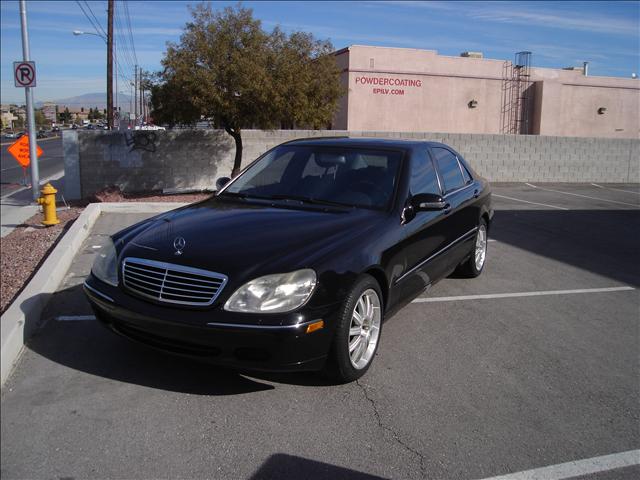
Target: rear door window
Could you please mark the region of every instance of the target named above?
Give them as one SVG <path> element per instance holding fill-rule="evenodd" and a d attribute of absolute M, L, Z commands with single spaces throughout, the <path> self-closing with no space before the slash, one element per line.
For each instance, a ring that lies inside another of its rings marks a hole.
<path fill-rule="evenodd" d="M 431 148 L 439 173 L 444 184 L 443 186 L 446 194 L 447 193 L 462 187 L 467 183 L 463 175 L 456 157 L 453 153 L 446 149 L 437 147 Z"/>
<path fill-rule="evenodd" d="M 412 195 L 427 193 L 437 194 L 440 195 L 441 193 L 433 163 L 426 150 L 416 151 L 412 157 L 411 164 L 410 191 Z"/>

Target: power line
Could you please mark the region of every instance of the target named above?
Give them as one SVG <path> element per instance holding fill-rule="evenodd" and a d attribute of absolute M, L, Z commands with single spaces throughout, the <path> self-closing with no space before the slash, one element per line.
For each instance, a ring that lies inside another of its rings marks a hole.
<path fill-rule="evenodd" d="M 107 36 L 107 34 L 102 26 L 100 22 L 94 13 L 91 7 L 88 2 L 84 0 L 84 3 L 87 8 L 98 26 L 103 35 Z"/>
<path fill-rule="evenodd" d="M 127 37 L 122 26 L 124 20 L 120 19 L 122 14 L 118 15 L 119 10 L 120 9 L 116 8 L 115 20 L 116 24 L 116 36 L 119 37 L 118 44 L 121 53 L 122 53 L 121 57 L 130 69 L 133 70 L 133 66 L 135 65 L 131 50 L 129 46 L 127 41 Z"/>
<path fill-rule="evenodd" d="M 79 0 L 76 0 L 77 5 L 78 5 L 85 16 L 93 27 L 96 32 L 96 34 L 102 38 L 105 42 L 106 44 L 107 39 L 103 32 L 100 31 L 92 19 L 89 15 L 85 10 Z"/>
<path fill-rule="evenodd" d="M 125 1 L 123 1 L 124 7 L 125 16 L 128 30 L 130 43 L 132 50 L 133 54 L 133 58 L 135 62 L 136 66 L 138 63 L 138 61 L 135 48 L 133 36 L 132 31 L 130 16 L 128 7 L 128 3 Z"/>

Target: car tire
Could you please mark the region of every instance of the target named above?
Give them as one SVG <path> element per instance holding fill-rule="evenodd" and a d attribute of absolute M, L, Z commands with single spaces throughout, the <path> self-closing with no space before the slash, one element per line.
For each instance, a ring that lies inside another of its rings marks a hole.
<path fill-rule="evenodd" d="M 459 265 L 455 272 L 467 278 L 474 278 L 479 276 L 482 272 L 486 263 L 486 258 L 488 239 L 488 227 L 485 220 L 481 219 L 478 226 L 475 237 L 474 246 L 469 258 Z"/>
<path fill-rule="evenodd" d="M 324 372 L 331 380 L 337 383 L 348 383 L 356 380 L 366 373 L 374 359 L 380 342 L 380 337 L 384 313 L 383 299 L 379 284 L 372 276 L 364 274 L 360 277 L 347 295 L 340 309 L 338 316 L 338 323 Z"/>

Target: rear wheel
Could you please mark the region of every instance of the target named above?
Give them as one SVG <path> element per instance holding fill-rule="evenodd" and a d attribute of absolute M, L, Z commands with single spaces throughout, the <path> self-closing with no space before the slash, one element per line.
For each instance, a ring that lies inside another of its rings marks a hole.
<path fill-rule="evenodd" d="M 326 374 L 335 381 L 345 383 L 353 381 L 361 377 L 367 371 L 371 364 L 378 348 L 382 324 L 383 314 L 382 298 L 379 285 L 374 278 L 368 275 L 363 275 L 356 283 L 347 296 L 340 311 L 337 328 L 325 370 Z"/>
<path fill-rule="evenodd" d="M 476 235 L 474 248 L 469 258 L 458 267 L 457 271 L 463 275 L 471 278 L 475 278 L 481 274 L 485 264 L 487 249 L 487 242 L 488 238 L 487 233 L 487 225 L 485 220 L 481 218 Z"/>

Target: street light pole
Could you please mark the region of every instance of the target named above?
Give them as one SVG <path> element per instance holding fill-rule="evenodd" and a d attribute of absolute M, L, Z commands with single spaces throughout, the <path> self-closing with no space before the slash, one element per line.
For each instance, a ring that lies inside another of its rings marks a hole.
<path fill-rule="evenodd" d="M 35 118 L 34 113 L 33 92 L 31 87 L 26 87 L 25 89 L 27 122 L 28 126 L 30 167 L 32 190 L 32 196 L 35 201 L 40 196 L 39 187 L 39 173 L 37 153 Z M 30 50 L 27 26 L 26 4 L 26 0 L 20 0 L 19 5 L 21 24 L 22 41 L 23 59 L 25 62 L 30 61 Z"/>
<path fill-rule="evenodd" d="M 108 15 L 107 38 L 107 121 L 109 130 L 113 129 L 114 122 L 113 101 L 113 28 L 114 6 L 114 0 L 108 0 Z"/>

